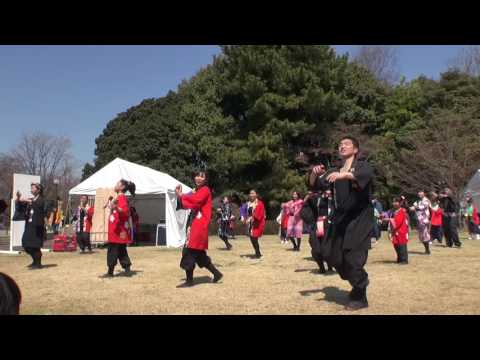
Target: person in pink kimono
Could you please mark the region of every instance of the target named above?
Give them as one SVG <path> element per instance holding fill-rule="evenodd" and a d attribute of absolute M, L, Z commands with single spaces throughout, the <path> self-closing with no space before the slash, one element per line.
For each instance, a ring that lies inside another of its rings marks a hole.
<path fill-rule="evenodd" d="M 410 210 L 415 211 L 417 219 L 417 227 L 418 235 L 420 242 L 422 242 L 425 248 L 425 254 L 430 255 L 430 246 L 431 242 L 430 231 L 430 213 L 431 203 L 429 199 L 425 195 L 425 191 L 419 191 L 418 194 L 419 199 L 414 203 Z"/>
<path fill-rule="evenodd" d="M 303 202 L 302 198 L 299 193 L 295 191 L 292 195 L 292 200 L 285 204 L 285 209 L 288 215 L 287 233 L 287 237 L 293 244 L 293 251 L 300 251 L 301 240 L 303 233 L 303 222 L 300 216 L 300 212 L 303 206 Z"/>

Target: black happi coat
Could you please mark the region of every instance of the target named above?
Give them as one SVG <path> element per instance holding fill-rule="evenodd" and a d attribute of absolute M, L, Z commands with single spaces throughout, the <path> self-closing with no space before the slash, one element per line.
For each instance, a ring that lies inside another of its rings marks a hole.
<path fill-rule="evenodd" d="M 333 186 L 334 202 L 334 209 L 332 214 L 329 218 L 330 223 L 327 229 L 326 241 L 322 241 L 322 253 L 327 260 L 327 262 L 333 266 L 338 266 L 342 260 L 342 252 L 345 250 L 368 250 L 370 247 L 370 238 L 373 230 L 375 218 L 372 202 L 372 196 L 373 170 L 367 161 L 361 160 L 355 160 L 351 169 L 356 181 L 346 180 L 339 180 L 335 182 Z"/>
<path fill-rule="evenodd" d="M 24 233 L 22 239 L 22 245 L 25 249 L 27 247 L 36 248 L 42 248 L 46 233 L 45 230 L 45 218 L 46 214 L 45 207 L 45 203 L 42 197 L 38 197 L 36 200 L 26 206 L 25 217 L 25 228 Z M 19 205 L 19 209 L 22 207 Z"/>
<path fill-rule="evenodd" d="M 328 210 L 330 206 L 330 200 L 321 194 L 317 193 L 308 198 L 304 203 L 302 210 L 300 215 L 305 224 L 316 231 L 316 226 L 317 220 L 319 216 L 328 216 Z"/>

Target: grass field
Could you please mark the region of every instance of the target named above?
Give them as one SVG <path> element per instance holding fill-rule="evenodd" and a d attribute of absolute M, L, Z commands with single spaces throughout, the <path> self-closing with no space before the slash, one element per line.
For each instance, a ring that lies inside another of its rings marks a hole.
<path fill-rule="evenodd" d="M 99 278 L 106 270 L 106 250 L 99 249 L 89 256 L 76 253 L 44 253 L 45 270 L 29 270 L 25 267 L 31 262 L 27 255 L 0 255 L 0 270 L 15 278 L 23 292 L 22 314 L 351 314 L 343 310 L 350 289 L 348 283 L 340 279 L 338 275 L 321 275 L 316 273 L 316 264 L 311 260 L 309 243 L 305 237 L 300 252 L 290 251 L 291 245 L 281 245 L 276 236 L 266 236 L 260 241 L 264 258 L 260 260 L 248 258 L 253 253 L 247 237 L 241 236 L 232 241 L 234 248 L 229 252 L 223 250 L 223 244 L 217 237 L 211 237 L 209 254 L 225 276 L 219 284 L 211 284 L 211 274 L 203 269 L 195 270 L 195 287 L 183 289 L 176 288 L 184 278 L 184 272 L 179 268 L 180 250 L 149 247 L 128 248 L 136 274 L 130 278 L 119 276 L 112 279 Z M 480 314 L 480 241 L 462 239 L 465 247 L 458 249 L 435 245 L 430 256 L 423 255 L 423 246 L 414 239 L 409 244 L 410 265 L 400 266 L 394 263 L 395 258 L 394 249 L 384 237 L 370 253 L 367 268 L 371 282 L 368 292 L 370 307 L 354 314 Z M 122 270 L 117 266 L 117 274 Z"/>

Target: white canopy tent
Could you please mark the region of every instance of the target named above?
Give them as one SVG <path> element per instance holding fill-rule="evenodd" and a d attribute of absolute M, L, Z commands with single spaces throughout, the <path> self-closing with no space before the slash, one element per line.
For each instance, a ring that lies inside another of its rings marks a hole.
<path fill-rule="evenodd" d="M 480 169 L 475 172 L 475 173 L 469 181 L 466 187 L 464 193 L 464 197 L 467 193 L 471 193 L 473 200 L 477 207 L 480 207 Z"/>
<path fill-rule="evenodd" d="M 164 212 L 166 231 L 166 246 L 179 247 L 185 243 L 186 231 L 186 224 L 188 216 L 188 212 L 183 210 L 176 211 L 176 204 L 175 187 L 181 183 L 184 193 L 193 190 L 169 175 L 119 158 L 118 157 L 94 174 L 70 190 L 68 195 L 82 195 L 95 196 L 97 188 L 111 188 L 121 179 L 135 182 L 136 188 L 136 193 L 139 199 L 145 198 L 145 195 L 163 195 L 164 199 L 165 209 L 159 209 Z M 152 201 L 154 198 L 148 198 L 152 212 L 155 208 Z M 160 196 L 158 198 L 157 204 L 160 204 Z"/>

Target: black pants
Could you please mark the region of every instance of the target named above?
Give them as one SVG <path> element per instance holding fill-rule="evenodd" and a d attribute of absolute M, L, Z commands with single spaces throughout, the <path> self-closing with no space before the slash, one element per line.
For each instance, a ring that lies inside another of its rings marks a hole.
<path fill-rule="evenodd" d="M 33 263 L 34 264 L 36 265 L 40 265 L 41 263 L 42 253 L 40 248 L 26 247 L 24 249 L 26 253 L 30 255 L 32 257 Z"/>
<path fill-rule="evenodd" d="M 476 235 L 480 233 L 479 228 L 479 226 L 474 223 L 472 219 L 469 219 L 468 222 L 468 227 L 469 235 Z"/>
<path fill-rule="evenodd" d="M 367 261 L 368 255 L 368 250 L 358 249 L 344 249 L 342 252 L 342 261 L 341 265 L 336 269 L 343 280 L 347 280 L 353 288 L 361 289 L 365 289 L 369 283 L 368 274 L 365 270 L 364 267 Z"/>
<path fill-rule="evenodd" d="M 85 232 L 78 232 L 77 235 L 77 240 L 80 250 L 83 251 L 86 249 L 84 248 L 88 248 L 89 251 L 91 251 L 91 245 L 90 238 L 90 234 Z"/>
<path fill-rule="evenodd" d="M 372 237 L 373 237 L 378 241 L 381 237 L 381 231 L 380 226 L 377 221 L 375 221 L 372 233 Z"/>
<path fill-rule="evenodd" d="M 113 269 L 116 265 L 119 260 L 121 267 L 125 269 L 131 266 L 131 262 L 128 255 L 127 249 L 127 245 L 125 244 L 108 243 L 107 260 L 107 264 L 109 269 Z"/>
<path fill-rule="evenodd" d="M 257 238 L 250 236 L 250 239 L 253 247 L 255 251 L 255 255 L 258 257 L 262 256 L 261 255 L 259 243 L 258 238 Z"/>
<path fill-rule="evenodd" d="M 407 244 L 403 244 L 401 245 L 394 245 L 394 248 L 396 252 L 397 256 L 397 263 L 408 263 L 408 251 Z"/>
<path fill-rule="evenodd" d="M 443 236 L 443 231 L 441 226 L 439 225 L 431 225 L 430 233 L 432 242 L 434 239 L 438 240 L 441 244 Z"/>
<path fill-rule="evenodd" d="M 455 244 L 457 246 L 461 246 L 461 241 L 460 243 L 457 227 L 457 221 L 456 217 L 446 216 L 443 219 L 443 228 L 446 240 L 447 247 L 451 247 Z"/>
<path fill-rule="evenodd" d="M 321 253 L 320 247 L 321 243 L 321 239 L 318 239 L 315 230 L 310 230 L 309 239 L 309 243 L 311 247 L 311 254 L 313 258 L 319 267 L 319 268 L 321 272 L 326 272 L 324 263 L 325 262 Z M 332 270 L 332 268 L 329 264 L 327 269 Z"/>
<path fill-rule="evenodd" d="M 182 253 L 182 257 L 180 262 L 180 266 L 183 270 L 188 271 L 194 271 L 196 264 L 201 268 L 208 268 L 211 263 L 211 259 L 207 254 L 205 250 L 189 249 L 191 248 L 184 247 Z"/>

